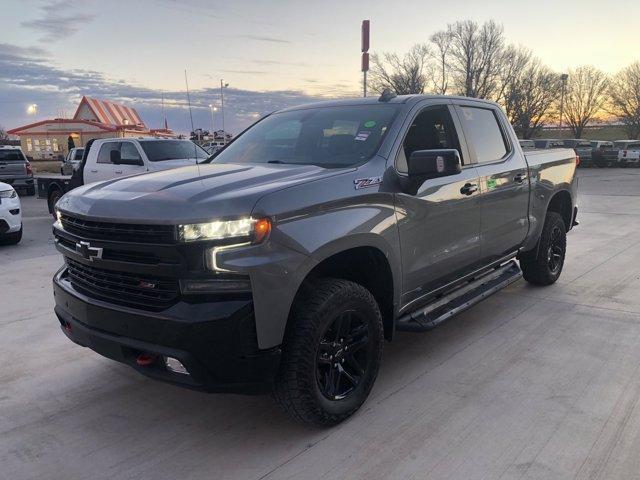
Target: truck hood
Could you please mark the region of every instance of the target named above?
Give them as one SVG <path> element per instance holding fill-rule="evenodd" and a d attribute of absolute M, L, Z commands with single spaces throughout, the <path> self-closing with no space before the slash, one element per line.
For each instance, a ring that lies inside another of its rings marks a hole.
<path fill-rule="evenodd" d="M 267 194 L 292 186 L 340 174 L 354 169 L 326 169 L 315 166 L 282 165 L 274 164 L 207 164 L 198 166 L 191 166 L 131 176 L 87 185 L 74 189 L 62 197 L 56 206 L 63 212 L 105 221 L 117 221 L 160 224 L 194 223 L 209 221 L 216 218 L 245 216 L 250 214 L 258 199 Z"/>

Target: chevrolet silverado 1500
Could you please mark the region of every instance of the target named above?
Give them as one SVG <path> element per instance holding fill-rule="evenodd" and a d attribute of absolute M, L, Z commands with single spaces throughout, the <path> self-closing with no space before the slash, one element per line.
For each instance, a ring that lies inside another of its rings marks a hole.
<path fill-rule="evenodd" d="M 396 330 L 425 331 L 522 277 L 535 285 L 550 285 L 560 277 L 566 253 L 566 234 L 576 223 L 576 154 L 571 148 L 523 151 L 503 112 L 495 103 L 469 98 L 413 95 L 399 97 L 386 91 L 381 97 L 316 103 L 276 112 L 257 122 L 204 164 L 120 178 L 76 188 L 58 201 L 54 236 L 65 265 L 54 276 L 55 311 L 65 334 L 73 341 L 156 379 L 210 392 L 272 393 L 279 404 L 295 418 L 313 424 L 332 425 L 352 415 L 365 401 L 378 374 L 384 339 L 391 340 Z"/>

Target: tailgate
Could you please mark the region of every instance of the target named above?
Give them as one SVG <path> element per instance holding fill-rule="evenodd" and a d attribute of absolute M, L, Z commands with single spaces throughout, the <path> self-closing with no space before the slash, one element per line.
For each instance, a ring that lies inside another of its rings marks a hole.
<path fill-rule="evenodd" d="M 9 178 L 22 177 L 27 175 L 26 166 L 25 162 L 22 160 L 17 161 L 7 160 L 0 160 L 0 180 L 4 178 Z"/>

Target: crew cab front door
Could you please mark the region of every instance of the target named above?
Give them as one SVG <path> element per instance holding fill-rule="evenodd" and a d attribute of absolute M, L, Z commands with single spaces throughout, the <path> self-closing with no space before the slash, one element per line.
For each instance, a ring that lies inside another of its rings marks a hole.
<path fill-rule="evenodd" d="M 406 127 L 404 139 L 396 154 L 396 171 L 401 178 L 408 171 L 407 160 L 413 151 L 439 149 L 457 149 L 462 157 L 462 171 L 454 175 L 426 180 L 415 192 L 402 191 L 396 195 L 396 210 L 401 248 L 403 275 L 403 290 L 401 310 L 409 310 L 427 298 L 429 293 L 472 271 L 478 261 L 480 253 L 480 209 L 478 201 L 479 184 L 478 173 L 469 160 L 467 150 L 458 134 L 459 125 L 452 113 L 452 107 L 445 105 L 429 105 L 417 111 Z"/>

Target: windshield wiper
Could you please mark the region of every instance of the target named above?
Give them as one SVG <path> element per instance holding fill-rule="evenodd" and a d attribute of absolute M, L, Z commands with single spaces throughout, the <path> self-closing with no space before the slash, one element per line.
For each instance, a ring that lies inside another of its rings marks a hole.
<path fill-rule="evenodd" d="M 288 162 L 284 162 L 280 160 L 270 160 L 266 162 L 270 164 L 285 164 Z"/>

